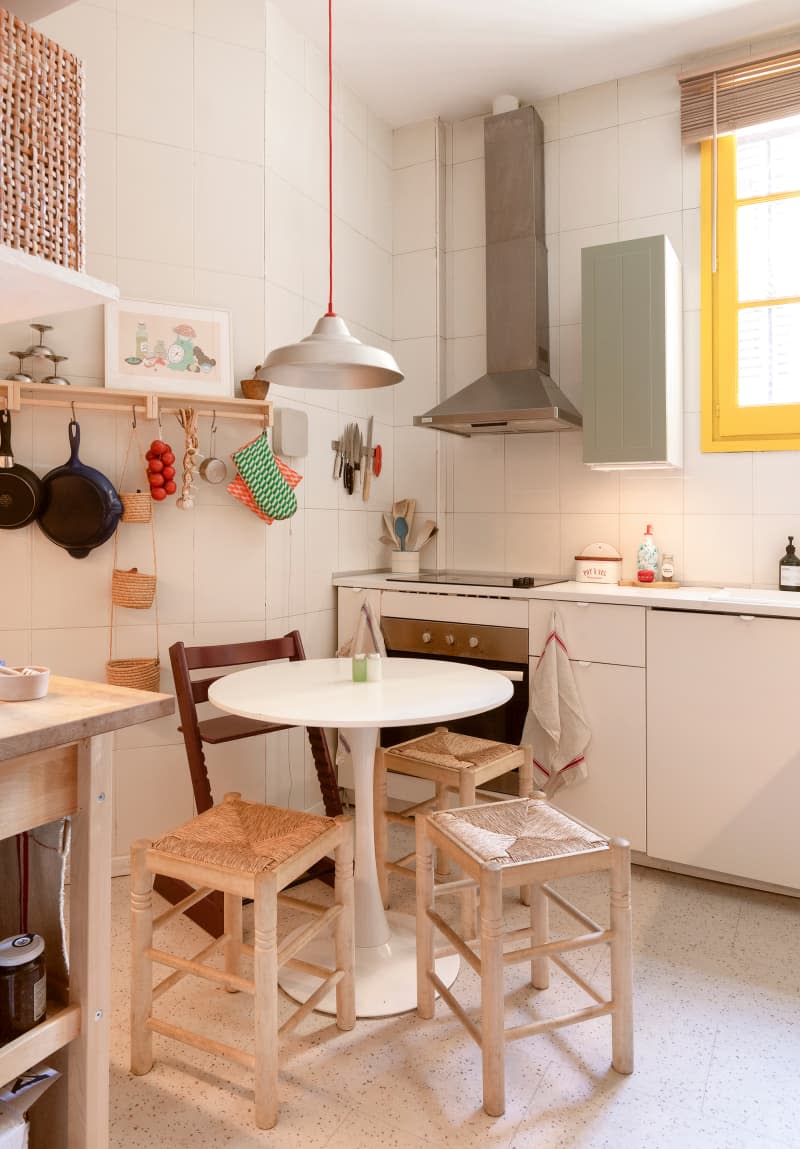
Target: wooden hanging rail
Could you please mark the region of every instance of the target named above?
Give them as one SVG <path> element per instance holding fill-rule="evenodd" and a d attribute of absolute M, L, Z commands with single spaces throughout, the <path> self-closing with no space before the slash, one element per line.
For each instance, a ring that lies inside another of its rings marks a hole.
<path fill-rule="evenodd" d="M 27 383 L 11 380 L 0 380 L 0 406 L 16 412 L 25 406 L 83 410 L 99 410 L 120 411 L 153 420 L 166 415 L 176 414 L 180 408 L 192 408 L 200 414 L 220 418 L 263 421 L 264 427 L 273 426 L 273 406 L 268 400 L 252 400 L 231 396 L 206 396 L 113 390 L 102 388 L 67 387 L 42 383 Z"/>

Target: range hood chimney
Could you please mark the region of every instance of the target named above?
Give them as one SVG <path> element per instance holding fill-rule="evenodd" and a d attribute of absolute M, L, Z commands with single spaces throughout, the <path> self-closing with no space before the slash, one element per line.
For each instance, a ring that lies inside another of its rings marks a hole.
<path fill-rule="evenodd" d="M 487 117 L 484 123 L 486 214 L 486 294 L 487 374 L 414 420 L 415 425 L 462 435 L 576 430 L 582 426 L 581 415 L 549 376 L 549 329 L 546 250 L 544 244 L 544 148 L 542 120 L 531 105 Z"/>

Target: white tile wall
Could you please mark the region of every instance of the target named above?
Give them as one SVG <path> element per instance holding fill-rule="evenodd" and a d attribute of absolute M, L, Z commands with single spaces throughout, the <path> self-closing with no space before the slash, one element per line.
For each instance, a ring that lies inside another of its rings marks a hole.
<path fill-rule="evenodd" d="M 800 452 L 702 454 L 699 445 L 700 377 L 700 179 L 698 146 L 680 147 L 678 71 L 668 67 L 536 102 L 545 126 L 545 212 L 548 255 L 551 362 L 553 376 L 570 399 L 581 407 L 581 248 L 651 234 L 666 234 L 683 266 L 685 464 L 681 472 L 593 473 L 583 465 L 580 433 L 461 441 L 440 436 L 439 453 L 450 465 L 443 522 L 452 533 L 447 550 L 448 560 L 485 568 L 502 561 L 508 570 L 553 568 L 570 574 L 574 554 L 589 542 L 606 541 L 622 548 L 625 575 L 632 575 L 634 556 L 646 523 L 652 521 L 660 547 L 675 554 L 677 578 L 692 582 L 776 584 L 776 564 L 800 513 Z M 478 260 L 482 247 L 483 181 L 481 116 L 451 125 L 446 177 L 447 284 L 443 394 L 451 394 L 486 370 Z"/>
<path fill-rule="evenodd" d="M 231 312 L 236 380 L 250 375 L 269 347 L 305 336 L 327 303 L 327 157 L 325 58 L 263 0 L 238 0 L 230 6 L 206 0 L 121 0 L 102 7 L 81 2 L 42 21 L 41 28 L 83 57 L 87 64 L 89 264 L 92 271 L 118 282 L 125 297 L 172 300 L 224 308 Z M 394 467 L 393 394 L 367 397 L 273 389 L 276 403 L 298 406 L 309 414 L 311 454 L 291 462 L 302 475 L 295 519 L 267 527 L 220 488 L 196 481 L 196 509 L 181 512 L 172 500 L 156 510 L 162 688 L 170 689 L 168 646 L 179 638 L 188 643 L 236 641 L 299 628 L 310 654 L 332 654 L 335 634 L 331 573 L 345 560 L 361 567 L 381 560 L 379 511 L 393 500 Z M 3 538 L 3 590 L 0 600 L 0 656 L 11 662 L 38 661 L 63 674 L 102 680 L 108 656 L 112 544 L 78 561 L 48 542 L 36 527 Z M 336 83 L 337 181 L 337 275 L 344 292 L 335 302 L 355 333 L 386 345 L 392 334 L 392 132 L 346 86 Z M 158 832 L 192 815 L 192 801 L 184 750 L 174 717 L 119 734 L 115 763 L 116 854 L 122 867 L 130 838 Z M 312 764 L 300 732 L 234 746 L 211 754 L 212 783 L 218 792 L 234 787 L 253 797 L 315 807 L 320 797 Z M 333 478 L 331 442 L 355 413 L 363 425 L 372 411 L 386 463 L 368 504 L 345 495 Z M 54 319 L 53 343 L 70 357 L 64 368 L 72 380 L 103 385 L 103 312 L 95 308 Z M 41 473 L 68 458 L 65 412 L 23 411 L 14 421 L 14 446 L 21 459 Z M 130 429 L 124 417 L 81 412 L 82 457 L 118 482 Z M 151 654 L 156 650 L 155 611 L 116 611 L 113 654 Z M 124 526 L 118 533 L 118 564 L 152 569 L 151 539 L 147 526 Z M 255 433 L 255 426 L 220 420 L 216 451 L 223 459 Z M 435 442 L 432 434 L 418 451 L 426 482 L 435 482 Z M 6 349 L 31 336 L 24 323 L 3 332 Z M 180 449 L 181 430 L 170 420 L 162 434 Z M 144 447 L 158 432 L 156 425 L 139 423 Z M 200 451 L 208 451 L 209 421 L 202 419 Z M 136 469 L 129 466 L 125 484 L 136 485 Z"/>

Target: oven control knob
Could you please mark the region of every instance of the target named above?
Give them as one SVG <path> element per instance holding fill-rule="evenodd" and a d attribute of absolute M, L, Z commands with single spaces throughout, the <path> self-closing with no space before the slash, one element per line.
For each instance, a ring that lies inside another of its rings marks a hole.
<path fill-rule="evenodd" d="M 479 644 L 479 639 L 475 636 L 471 636 L 468 641 L 469 647 L 475 649 Z"/>
<path fill-rule="evenodd" d="M 445 641 L 447 645 L 451 646 L 454 644 L 455 640 L 454 636 L 451 634 L 447 634 L 445 637 Z"/>
<path fill-rule="evenodd" d="M 422 635 L 422 639 L 423 643 L 430 643 L 432 639 L 431 633 L 426 631 Z"/>

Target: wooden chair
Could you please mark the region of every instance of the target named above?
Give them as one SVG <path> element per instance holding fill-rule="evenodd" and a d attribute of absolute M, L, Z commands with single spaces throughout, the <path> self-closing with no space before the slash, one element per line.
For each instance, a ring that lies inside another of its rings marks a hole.
<path fill-rule="evenodd" d="M 417 945 L 418 1015 L 432 1019 L 436 990 L 480 1047 L 483 1065 L 483 1105 L 488 1116 L 501 1116 L 505 1110 L 504 1042 L 611 1014 L 613 1068 L 626 1075 L 633 1070 L 630 880 L 630 846 L 626 841 L 608 838 L 550 806 L 544 794 L 538 791 L 533 798 L 434 813 L 417 818 Z M 589 995 L 592 1004 L 565 1014 L 507 1028 L 504 1023 L 504 966 L 530 961 L 532 987 L 547 989 L 551 961 Z M 479 891 L 480 939 L 478 953 L 434 909 L 435 898 L 461 888 L 462 882 L 434 885 L 433 848 L 457 863 Z M 434 926 L 480 976 L 480 1016 L 478 1025 L 435 973 Z M 604 929 L 546 884 L 554 878 L 609 870 L 610 880 L 610 928 Z M 560 955 L 602 943 L 610 947 L 611 996 L 607 999 Z M 530 924 L 522 929 L 508 930 L 503 918 L 503 889 L 521 884 L 531 886 Z M 578 922 L 582 930 L 577 936 L 549 940 L 548 903 L 552 901 Z"/>
<path fill-rule="evenodd" d="M 215 745 L 287 729 L 285 725 L 262 722 L 233 715 L 223 715 L 200 720 L 197 713 L 197 706 L 208 701 L 208 687 L 232 668 L 284 659 L 294 661 L 306 659 L 299 631 L 294 630 L 279 638 L 218 645 L 187 647 L 181 642 L 174 643 L 169 650 L 180 719 L 179 729 L 184 739 L 197 814 L 210 809 L 214 803 L 203 744 Z M 323 729 L 307 728 L 326 814 L 334 818 L 343 812 L 335 770 Z M 213 936 L 219 936 L 223 929 L 223 899 L 220 893 L 193 907 L 188 916 Z M 161 874 L 156 882 L 156 891 L 175 904 L 187 895 L 187 887 L 179 881 Z M 329 877 L 331 867 L 323 862 L 317 869 L 317 876 Z M 193 681 L 191 672 L 212 669 L 216 672 Z"/>
<path fill-rule="evenodd" d="M 337 1026 L 343 1030 L 353 1029 L 355 1021 L 353 897 L 353 823 L 345 815 L 334 819 L 287 809 L 242 801 L 239 794 L 228 793 L 223 801 L 155 842 L 139 840 L 131 848 L 132 985 L 131 990 L 131 1072 L 146 1075 L 153 1066 L 153 1032 L 233 1060 L 254 1070 L 255 1118 L 258 1128 L 271 1128 L 278 1120 L 278 1036 L 294 1028 L 331 988 L 335 987 Z M 254 1054 L 153 1016 L 153 1002 L 187 975 L 200 976 L 232 992 L 243 991 L 254 995 L 255 1050 Z M 153 930 L 199 902 L 213 890 L 224 895 L 225 933 L 188 959 L 153 947 Z M 280 893 L 315 861 L 331 852 L 336 856 L 335 904 L 328 908 Z M 279 1026 L 278 1021 L 278 970 L 286 964 L 320 976 L 321 986 Z M 336 968 L 312 967 L 294 957 L 309 939 L 332 925 Z M 153 874 L 164 874 L 188 884 L 189 896 L 153 920 Z M 277 908 L 282 902 L 313 916 L 311 924 L 292 931 L 279 945 L 277 938 Z M 253 898 L 255 919 L 254 946 L 242 944 L 242 897 Z M 253 957 L 253 978 L 243 977 L 239 966 L 243 953 Z M 153 987 L 153 963 L 174 971 Z M 225 969 L 207 964 L 206 958 L 222 947 Z"/>
<path fill-rule="evenodd" d="M 446 808 L 451 794 L 456 794 L 458 806 L 470 806 L 476 803 L 476 789 L 515 769 L 519 769 L 519 795 L 528 798 L 533 792 L 532 747 L 525 745 L 517 746 L 448 731 L 444 726 L 434 731 L 376 753 L 374 781 L 376 863 L 384 906 L 389 907 L 389 874 L 394 873 L 411 880 L 415 880 L 414 851 L 392 862 L 387 857 L 389 823 L 412 825 L 417 814 Z M 388 771 L 434 783 L 436 788 L 434 797 L 395 813 L 388 808 L 387 777 Z M 462 894 L 462 930 L 466 936 L 475 936 L 475 891 L 470 888 Z M 437 876 L 446 877 L 449 871 L 445 858 L 437 861 Z M 523 891 L 522 899 L 527 905 L 527 893 Z"/>

